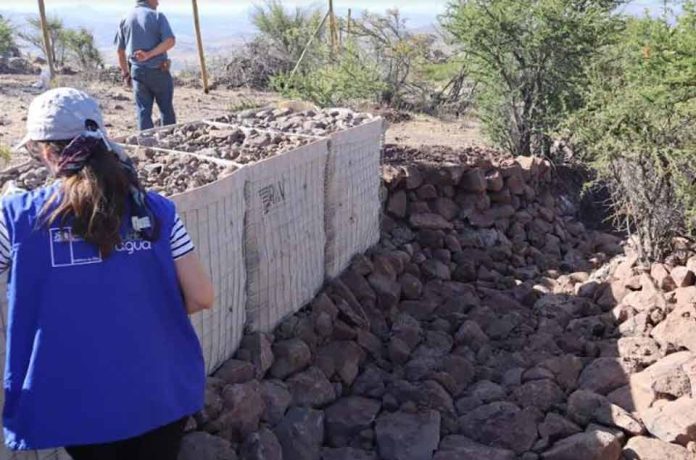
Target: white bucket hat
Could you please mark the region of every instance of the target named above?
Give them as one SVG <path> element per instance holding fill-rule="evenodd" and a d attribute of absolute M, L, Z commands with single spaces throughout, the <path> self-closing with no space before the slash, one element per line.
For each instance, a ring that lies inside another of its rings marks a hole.
<path fill-rule="evenodd" d="M 20 143 L 13 148 L 14 151 L 21 150 L 29 141 L 52 141 L 71 140 L 87 131 L 86 121 L 93 120 L 98 126 L 102 136 L 106 139 L 106 133 L 101 112 L 97 102 L 84 92 L 71 88 L 57 88 L 46 92 L 34 99 L 29 108 L 26 126 L 27 133 Z"/>

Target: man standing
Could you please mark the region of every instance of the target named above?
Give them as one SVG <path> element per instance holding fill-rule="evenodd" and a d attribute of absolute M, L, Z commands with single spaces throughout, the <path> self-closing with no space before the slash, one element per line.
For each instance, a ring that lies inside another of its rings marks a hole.
<path fill-rule="evenodd" d="M 167 125 L 176 124 L 176 118 L 173 105 L 174 84 L 170 71 L 170 61 L 166 53 L 175 46 L 175 37 L 165 15 L 157 11 L 159 0 L 138 0 L 136 6 L 121 22 L 116 37 L 119 61 L 124 82 L 133 86 L 137 109 L 138 124 L 139 130 L 153 129 L 152 113 L 153 103 L 156 102 L 162 115 L 162 124 Z"/>

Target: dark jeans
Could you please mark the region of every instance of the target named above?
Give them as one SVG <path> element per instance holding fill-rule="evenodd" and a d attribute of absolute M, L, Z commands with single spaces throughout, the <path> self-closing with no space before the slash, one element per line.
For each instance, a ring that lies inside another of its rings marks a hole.
<path fill-rule="evenodd" d="M 162 115 L 162 125 L 171 125 L 176 123 L 176 118 L 173 103 L 174 84 L 171 74 L 162 70 L 145 67 L 133 66 L 131 70 L 135 98 L 137 111 L 138 125 L 140 130 L 150 129 L 154 127 L 152 119 L 152 115 L 153 103 L 156 102 Z"/>
<path fill-rule="evenodd" d="M 187 418 L 181 420 L 146 433 L 140 436 L 112 443 L 65 447 L 66 452 L 75 460 L 177 460 L 183 436 Z"/>

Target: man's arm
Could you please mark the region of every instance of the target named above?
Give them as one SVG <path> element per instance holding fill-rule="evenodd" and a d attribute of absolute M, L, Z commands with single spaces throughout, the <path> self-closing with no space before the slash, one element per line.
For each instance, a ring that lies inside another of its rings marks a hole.
<path fill-rule="evenodd" d="M 156 47 L 150 51 L 140 50 L 135 51 L 134 55 L 135 59 L 139 62 L 143 62 L 151 59 L 162 54 L 166 53 L 174 47 L 176 43 L 175 37 L 170 37 L 166 39 Z"/>

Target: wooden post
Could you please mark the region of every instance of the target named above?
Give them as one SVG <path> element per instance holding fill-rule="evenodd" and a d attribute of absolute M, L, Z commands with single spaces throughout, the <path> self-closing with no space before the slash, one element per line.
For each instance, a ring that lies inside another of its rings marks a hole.
<path fill-rule="evenodd" d="M 290 77 L 291 79 L 295 76 L 308 50 L 314 41 L 321 31 L 329 17 L 330 13 L 327 13 L 315 31 L 312 35 L 309 40 L 291 73 Z"/>
<path fill-rule="evenodd" d="M 53 80 L 55 73 L 54 64 L 52 52 L 52 48 L 48 26 L 45 7 L 44 0 L 38 0 L 39 11 L 40 15 L 41 25 L 43 34 L 45 54 L 48 62 L 49 67 L 50 79 Z"/>
<path fill-rule="evenodd" d="M 203 88 L 205 94 L 209 94 L 209 88 L 208 75 L 206 65 L 204 50 L 200 25 L 199 13 L 198 9 L 197 0 L 192 0 L 194 20 L 195 31 L 200 64 Z"/>
<path fill-rule="evenodd" d="M 350 37 L 352 29 L 352 9 L 349 8 L 348 10 L 347 23 L 347 31 L 348 39 L 350 39 Z"/>
<path fill-rule="evenodd" d="M 338 42 L 338 35 L 336 18 L 333 5 L 333 0 L 329 0 L 329 10 L 330 32 L 330 40 L 332 51 L 336 53 Z"/>

